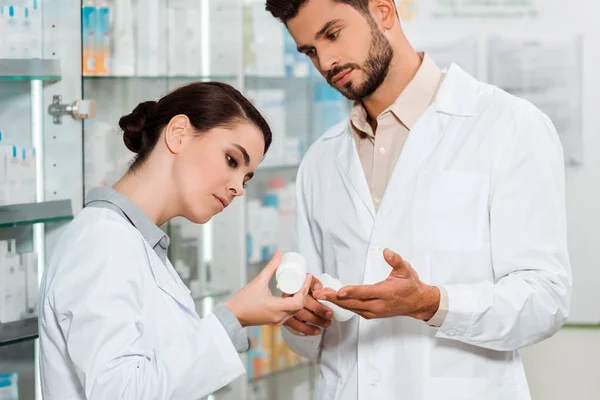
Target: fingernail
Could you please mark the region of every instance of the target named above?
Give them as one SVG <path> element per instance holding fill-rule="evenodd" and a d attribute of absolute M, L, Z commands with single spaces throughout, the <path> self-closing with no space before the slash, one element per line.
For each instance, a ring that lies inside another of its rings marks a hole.
<path fill-rule="evenodd" d="M 321 300 L 326 300 L 326 296 L 318 296 L 318 299 Z"/>
<path fill-rule="evenodd" d="M 314 290 L 318 290 L 322 289 L 322 285 L 317 283 L 317 284 L 314 285 Z"/>
<path fill-rule="evenodd" d="M 347 296 L 347 293 L 345 292 L 341 292 L 343 293 L 339 293 L 338 297 L 342 298 Z"/>
<path fill-rule="evenodd" d="M 320 329 L 315 329 L 314 332 L 314 334 L 319 334 L 320 333 Z"/>
<path fill-rule="evenodd" d="M 325 313 L 327 319 L 331 319 L 333 315 L 334 314 L 330 311 L 328 311 L 327 313 L 326 311 L 326 315 Z"/>

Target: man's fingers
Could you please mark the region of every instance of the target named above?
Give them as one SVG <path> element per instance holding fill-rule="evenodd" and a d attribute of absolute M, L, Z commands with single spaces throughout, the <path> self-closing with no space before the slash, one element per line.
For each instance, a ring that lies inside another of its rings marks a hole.
<path fill-rule="evenodd" d="M 313 276 L 312 279 L 310 287 L 311 290 L 314 291 L 322 289 L 323 286 L 320 280 Z"/>
<path fill-rule="evenodd" d="M 319 328 L 306 324 L 300 321 L 294 317 L 286 321 L 284 325 L 299 333 L 310 336 L 314 336 L 319 334 L 321 332 Z"/>
<path fill-rule="evenodd" d="M 342 287 L 337 293 L 337 297 L 339 298 L 356 299 L 360 300 L 379 299 L 386 298 L 388 290 L 387 290 L 380 284 L 376 284 L 372 285 L 362 285 L 350 286 Z"/>
<path fill-rule="evenodd" d="M 321 290 L 314 292 L 313 293 L 314 298 L 318 300 L 326 300 L 331 301 L 339 299 L 337 293 L 334 289 L 326 288 Z"/>
<path fill-rule="evenodd" d="M 345 309 L 355 312 L 359 310 L 362 311 L 366 310 L 371 311 L 379 310 L 384 303 L 380 300 L 368 300 L 346 299 L 341 299 L 336 295 L 335 291 L 328 292 L 324 290 L 319 297 L 319 300 L 325 300 L 337 305 Z"/>
<path fill-rule="evenodd" d="M 310 296 L 306 297 L 304 308 L 310 311 L 314 314 L 318 316 L 327 320 L 331 320 L 333 317 L 333 311 Z"/>
<path fill-rule="evenodd" d="M 327 328 L 331 326 L 331 321 L 320 317 L 305 309 L 296 314 L 295 317 L 296 319 L 302 322 L 310 323 L 311 325 L 315 325 L 323 328 Z"/>

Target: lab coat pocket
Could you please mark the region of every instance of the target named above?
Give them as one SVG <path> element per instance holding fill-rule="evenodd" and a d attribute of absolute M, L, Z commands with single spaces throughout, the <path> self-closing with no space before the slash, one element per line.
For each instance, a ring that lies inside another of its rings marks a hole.
<path fill-rule="evenodd" d="M 489 178 L 487 174 L 475 173 L 432 171 L 425 171 L 419 175 L 415 197 L 415 210 L 413 222 L 413 239 L 417 247 L 427 250 L 450 251 L 476 251 L 483 245 L 485 222 L 488 217 L 488 202 Z"/>
<path fill-rule="evenodd" d="M 483 379 L 452 377 L 446 378 L 432 378 L 427 388 L 426 400 L 504 400 L 508 399 L 515 400 L 527 400 L 531 399 L 527 395 L 523 395 L 524 391 L 520 389 L 516 383 L 512 381 L 508 381 L 498 378 Z"/>

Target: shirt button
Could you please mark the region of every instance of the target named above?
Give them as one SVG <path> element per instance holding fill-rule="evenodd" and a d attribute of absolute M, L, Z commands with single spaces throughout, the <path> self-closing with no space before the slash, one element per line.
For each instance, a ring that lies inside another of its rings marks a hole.
<path fill-rule="evenodd" d="M 376 379 L 372 379 L 370 382 L 370 386 L 375 387 L 379 386 L 379 381 Z"/>
<path fill-rule="evenodd" d="M 386 149 L 384 147 L 380 147 L 378 150 L 379 153 L 383 155 L 384 154 L 386 153 Z"/>
<path fill-rule="evenodd" d="M 381 198 L 379 197 L 375 197 L 374 200 L 376 203 L 380 203 L 381 202 Z"/>

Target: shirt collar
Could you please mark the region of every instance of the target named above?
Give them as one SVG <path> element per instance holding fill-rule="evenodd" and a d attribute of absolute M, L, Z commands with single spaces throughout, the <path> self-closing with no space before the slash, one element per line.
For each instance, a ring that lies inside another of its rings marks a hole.
<path fill-rule="evenodd" d="M 104 187 L 97 187 L 90 190 L 87 195 L 86 202 L 86 206 L 91 205 L 97 202 L 108 202 L 119 208 L 136 229 L 138 229 L 148 243 L 154 248 L 158 244 L 167 249 L 170 243 L 168 235 L 155 224 L 139 207 L 126 197 L 112 188 Z"/>
<path fill-rule="evenodd" d="M 423 61 L 416 74 L 392 105 L 382 112 L 378 118 L 382 116 L 387 112 L 391 112 L 410 130 L 427 109 L 433 102 L 441 82 L 443 75 L 440 69 L 427 53 L 419 53 Z M 372 130 L 368 122 L 368 115 L 365 108 L 359 100 L 353 104 L 351 115 L 351 121 L 353 126 L 362 132 L 372 136 Z"/>

